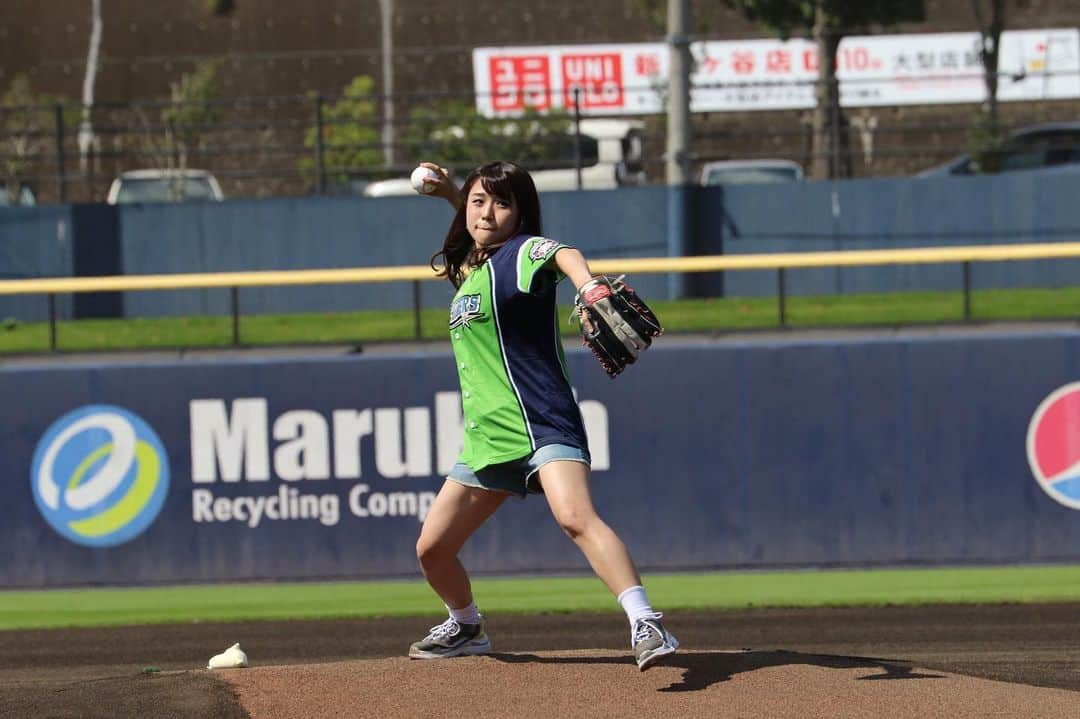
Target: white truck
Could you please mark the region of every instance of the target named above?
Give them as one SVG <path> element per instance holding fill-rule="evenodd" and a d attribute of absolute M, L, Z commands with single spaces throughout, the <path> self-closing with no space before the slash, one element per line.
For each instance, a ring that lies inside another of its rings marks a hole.
<path fill-rule="evenodd" d="M 111 205 L 120 204 L 158 202 L 224 201 L 224 195 L 216 177 L 206 170 L 190 169 L 145 169 L 122 172 L 112 183 L 107 194 L 106 202 Z"/>
<path fill-rule="evenodd" d="M 644 153 L 644 126 L 643 122 L 609 119 L 584 119 L 580 121 L 581 190 L 612 189 L 619 187 L 645 184 Z M 564 149 L 544 167 L 529 169 L 539 192 L 578 190 L 578 173 L 574 161 L 575 136 L 572 131 L 558 144 Z M 383 180 L 369 184 L 364 189 L 364 196 L 373 197 L 415 194 L 408 177 Z"/>

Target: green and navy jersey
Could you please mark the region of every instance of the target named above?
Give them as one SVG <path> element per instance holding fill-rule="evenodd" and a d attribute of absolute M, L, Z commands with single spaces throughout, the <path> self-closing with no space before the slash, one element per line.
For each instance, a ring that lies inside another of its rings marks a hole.
<path fill-rule="evenodd" d="M 460 383 L 465 427 L 463 452 L 458 460 L 474 470 L 527 456 L 538 448 L 552 444 L 565 444 L 586 449 L 587 443 L 581 415 L 573 395 L 561 345 L 555 287 L 563 276 L 553 264 L 554 253 L 567 246 L 543 237 L 518 235 L 496 250 L 492 256 L 468 275 L 452 301 L 449 326 Z"/>

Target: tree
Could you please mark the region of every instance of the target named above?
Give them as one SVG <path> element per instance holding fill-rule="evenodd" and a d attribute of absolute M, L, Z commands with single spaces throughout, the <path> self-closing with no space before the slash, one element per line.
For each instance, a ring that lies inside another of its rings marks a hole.
<path fill-rule="evenodd" d="M 847 0 L 724 0 L 728 5 L 742 12 L 747 19 L 764 24 L 786 39 L 799 30 L 808 33 L 818 47 L 818 79 L 815 85 L 815 105 L 813 119 L 812 162 L 811 175 L 817 178 L 841 177 L 847 174 L 841 148 L 844 120 L 840 106 L 836 59 L 838 46 L 845 35 L 869 31 L 869 27 L 924 20 L 925 15 L 924 0 L 862 0 L 858 3 Z"/>
<path fill-rule="evenodd" d="M 0 96 L 0 187 L 0 191 L 6 190 L 10 204 L 18 204 L 20 187 L 31 167 L 54 141 L 56 129 L 55 107 L 61 102 L 60 98 L 34 92 L 29 79 L 25 74 L 18 74 L 13 77 L 11 84 Z M 69 107 L 61 116 L 65 127 L 70 128 L 76 123 L 78 110 Z"/>
<path fill-rule="evenodd" d="M 222 91 L 219 72 L 224 63 L 221 59 L 208 59 L 197 64 L 191 72 L 182 74 L 178 80 L 170 83 L 170 100 L 161 110 L 156 121 L 149 117 L 142 107 L 133 104 L 134 116 L 144 129 L 137 135 L 140 154 L 153 157 L 152 167 L 173 170 L 183 170 L 189 167 L 190 154 L 203 147 L 206 131 L 221 122 L 225 112 L 220 102 Z M 180 173 L 171 173 L 170 194 L 178 198 L 183 196 L 186 185 Z"/>
<path fill-rule="evenodd" d="M 979 54 L 983 68 L 986 91 L 986 102 L 976 118 L 974 130 L 969 140 L 972 154 L 982 171 L 996 171 L 1001 140 L 1001 132 L 997 99 L 1000 41 L 1006 22 L 1005 0 L 971 0 L 971 4 L 980 35 Z"/>
<path fill-rule="evenodd" d="M 221 17 L 232 15 L 236 8 L 236 4 L 235 0 L 206 0 L 207 7 L 210 12 L 215 15 Z"/>
<path fill-rule="evenodd" d="M 430 160 L 449 167 L 470 168 L 496 159 L 514 161 L 537 170 L 565 160 L 565 144 L 572 131 L 571 118 L 565 111 L 542 114 L 533 109 L 528 109 L 522 117 L 514 119 L 492 119 L 481 115 L 471 101 L 456 99 L 416 108 L 410 114 L 410 120 L 402 138 L 402 144 L 414 160 Z"/>
<path fill-rule="evenodd" d="M 92 123 L 94 102 L 94 87 L 98 70 L 103 29 L 102 10 L 102 0 L 91 0 L 91 31 L 84 77 L 82 97 L 83 107 L 83 114 L 77 137 L 78 144 L 80 151 L 80 164 L 83 172 L 87 172 L 90 148 L 96 144 Z"/>
<path fill-rule="evenodd" d="M 377 128 L 378 108 L 373 79 L 365 75 L 358 75 L 344 89 L 342 97 L 335 102 L 326 105 L 322 111 L 322 124 L 323 170 L 328 178 L 337 182 L 343 182 L 358 171 L 380 166 L 383 158 Z M 319 126 L 308 128 L 304 140 L 305 147 L 315 150 L 320 144 Z M 319 171 L 317 160 L 308 156 L 300 160 L 299 167 L 304 174 L 310 176 Z"/>
<path fill-rule="evenodd" d="M 222 86 L 218 74 L 223 64 L 222 59 L 210 59 L 198 63 L 192 72 L 183 74 L 177 82 L 170 83 L 170 104 L 161 112 L 161 121 L 165 128 L 166 146 L 171 166 L 186 168 L 190 152 L 202 143 L 202 132 L 206 127 L 220 122 L 223 116 L 223 109 L 219 101 L 222 94 Z"/>
<path fill-rule="evenodd" d="M 690 0 L 690 14 L 693 19 L 693 26 L 692 31 L 697 34 L 705 34 L 721 24 L 723 12 L 720 5 L 713 0 Z M 665 32 L 667 28 L 667 0 L 634 0 L 634 4 L 638 6 L 648 20 L 661 32 Z"/>

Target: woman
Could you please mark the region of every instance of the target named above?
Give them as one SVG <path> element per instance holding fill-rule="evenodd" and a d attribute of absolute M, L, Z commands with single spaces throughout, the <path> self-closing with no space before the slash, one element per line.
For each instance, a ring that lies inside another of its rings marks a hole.
<path fill-rule="evenodd" d="M 472 594 L 469 576 L 457 556 L 465 542 L 509 496 L 543 493 L 558 524 L 581 550 L 598 576 L 618 599 L 630 622 L 632 648 L 641 671 L 677 649 L 678 641 L 666 631 L 648 601 L 638 573 L 623 542 L 597 515 L 590 496 L 588 447 L 582 419 L 569 382 L 559 334 L 555 286 L 565 276 L 579 288 L 593 277 L 580 251 L 541 236 L 540 204 L 532 177 L 516 164 L 497 162 L 475 168 L 458 191 L 442 168 L 424 163 L 439 174 L 431 193 L 447 200 L 457 209 L 441 251 L 432 256 L 432 267 L 457 288 L 448 322 L 460 380 L 465 427 L 464 449 L 426 516 L 417 545 L 418 559 L 426 579 L 448 608 L 450 617 L 409 649 L 410 658 L 436 658 L 488 653 L 492 648 Z"/>

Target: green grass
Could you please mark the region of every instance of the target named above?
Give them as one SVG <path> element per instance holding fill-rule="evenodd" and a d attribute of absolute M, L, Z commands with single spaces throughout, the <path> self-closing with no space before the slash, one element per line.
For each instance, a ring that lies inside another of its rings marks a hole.
<path fill-rule="evenodd" d="M 789 298 L 786 306 L 787 326 L 797 328 L 836 326 L 901 325 L 963 321 L 963 297 L 957 292 L 894 293 Z M 240 322 L 240 344 L 247 346 L 335 343 L 347 344 L 416 339 L 414 314 L 408 310 L 244 316 Z M 64 321 L 57 325 L 58 348 L 65 351 L 91 351 L 191 347 L 226 347 L 232 343 L 232 325 L 230 317 L 197 316 L 193 317 Z M 776 298 L 722 298 L 651 302 L 669 333 L 712 332 L 773 328 L 778 326 L 779 307 Z M 1080 287 L 1056 289 L 986 290 L 972 293 L 972 319 L 977 321 L 1043 319 L 1075 319 L 1080 317 Z M 49 347 L 48 323 L 23 323 L 7 318 L 0 321 L 0 354 L 46 352 Z M 443 339 L 446 333 L 446 311 L 440 308 L 422 311 L 420 339 Z M 569 308 L 561 309 L 561 316 L 569 317 Z"/>
<path fill-rule="evenodd" d="M 17 629 L 217 621 L 430 615 L 439 615 L 442 606 L 423 581 L 386 582 L 241 584 L 122 589 L 84 589 L 0 592 L 0 629 Z M 664 610 L 919 604 L 1080 602 L 1080 566 L 1042 566 L 1007 568 L 972 568 L 658 574 L 644 579 L 653 604 Z M 618 611 L 615 601 L 596 578 L 474 579 L 473 588 L 485 612 L 493 614 Z"/>

